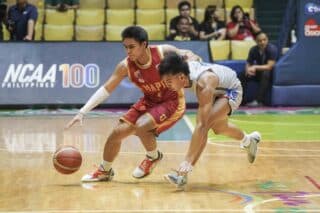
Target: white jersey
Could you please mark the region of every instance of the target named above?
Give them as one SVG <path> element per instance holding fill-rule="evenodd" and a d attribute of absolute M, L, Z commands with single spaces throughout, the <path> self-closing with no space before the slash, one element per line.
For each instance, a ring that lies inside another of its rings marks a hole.
<path fill-rule="evenodd" d="M 222 65 L 206 63 L 202 62 L 194 61 L 190 61 L 192 62 L 188 62 L 190 73 L 190 80 L 192 80 L 192 86 L 191 88 L 196 94 L 197 82 L 203 73 L 207 71 L 214 73 L 218 78 L 219 83 L 216 89 L 216 96 L 222 95 L 228 98 L 230 105 L 233 111 L 240 105 L 242 98 L 242 89 L 241 84 L 239 80 L 235 71 L 228 67 Z"/>

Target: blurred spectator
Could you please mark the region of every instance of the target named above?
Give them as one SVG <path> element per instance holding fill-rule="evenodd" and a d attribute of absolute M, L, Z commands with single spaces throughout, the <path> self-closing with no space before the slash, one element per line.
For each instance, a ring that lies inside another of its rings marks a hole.
<path fill-rule="evenodd" d="M 57 10 L 62 12 L 65 11 L 69 9 L 78 9 L 79 7 L 79 0 L 45 0 L 45 2 L 46 8 L 51 9 L 57 9 Z"/>
<path fill-rule="evenodd" d="M 269 42 L 267 35 L 263 32 L 259 32 L 256 36 L 256 41 L 257 45 L 251 48 L 248 57 L 245 72 L 242 72 L 239 77 L 243 87 L 243 92 L 244 96 L 243 100 L 246 101 L 247 99 L 246 95 L 247 81 L 253 80 L 259 82 L 259 88 L 257 96 L 253 101 L 246 105 L 251 107 L 258 106 L 262 106 L 265 102 L 265 98 L 271 82 L 272 82 L 272 71 L 276 62 L 278 58 L 278 51 L 277 47 Z"/>
<path fill-rule="evenodd" d="M 259 32 L 261 30 L 255 21 L 250 19 L 249 14 L 245 13 L 244 12 L 242 7 L 238 5 L 237 5 L 232 8 L 230 15 L 231 20 L 232 21 L 227 24 L 227 31 L 228 37 L 232 40 L 251 40 L 255 39 L 254 34 Z"/>
<path fill-rule="evenodd" d="M 212 5 L 208 5 L 205 11 L 204 18 L 204 19 L 200 26 L 200 32 L 199 36 L 201 40 L 221 40 L 225 39 L 226 35 L 226 30 L 224 22 L 219 20 L 219 18 L 217 14 L 217 10 L 216 6 Z"/>
<path fill-rule="evenodd" d="M 6 0 L 0 0 L 0 41 L 3 41 L 3 29 L 2 24 L 5 23 L 6 11 L 7 7 L 6 2 Z"/>
<path fill-rule="evenodd" d="M 190 16 L 191 10 L 191 4 L 187 1 L 183 1 L 178 4 L 179 13 L 180 15 L 173 18 L 170 22 L 170 36 L 173 37 L 174 37 L 178 30 L 178 24 L 180 17 L 181 16 L 182 16 L 188 19 L 190 25 L 189 30 L 189 34 L 192 34 L 194 38 L 199 36 L 199 26 L 200 28 L 198 21 L 194 18 Z"/>
<path fill-rule="evenodd" d="M 191 33 L 190 28 L 192 27 L 189 21 L 189 19 L 183 16 L 180 16 L 178 20 L 177 28 L 177 32 L 174 34 L 170 34 L 167 38 L 167 40 L 171 40 L 182 41 L 196 40 L 198 39 L 195 35 Z"/>
<path fill-rule="evenodd" d="M 27 0 L 17 0 L 17 3 L 9 8 L 8 12 L 7 23 L 7 27 L 10 33 L 10 40 L 13 41 L 19 41 L 23 40 L 28 41 L 34 40 L 35 30 L 35 26 L 38 16 L 38 12 L 36 7 L 28 3 Z"/>

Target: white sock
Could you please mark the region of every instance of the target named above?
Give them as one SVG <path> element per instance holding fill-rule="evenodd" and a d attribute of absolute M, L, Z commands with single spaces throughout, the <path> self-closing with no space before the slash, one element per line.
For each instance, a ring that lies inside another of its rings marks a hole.
<path fill-rule="evenodd" d="M 178 171 L 182 173 L 186 174 L 190 173 L 193 169 L 193 167 L 191 163 L 187 161 L 183 161 L 179 166 L 179 167 Z"/>
<path fill-rule="evenodd" d="M 112 165 L 113 162 L 110 162 L 103 160 L 101 164 L 101 165 L 105 171 L 109 171 L 111 169 Z"/>
<path fill-rule="evenodd" d="M 152 160 L 153 158 L 153 160 L 158 158 L 158 150 L 156 149 L 152 151 L 147 151 L 147 156 L 151 157 Z"/>
<path fill-rule="evenodd" d="M 245 132 L 244 135 L 244 137 L 241 142 L 240 146 L 245 147 L 249 146 L 250 144 L 250 139 L 249 134 L 248 136 Z"/>

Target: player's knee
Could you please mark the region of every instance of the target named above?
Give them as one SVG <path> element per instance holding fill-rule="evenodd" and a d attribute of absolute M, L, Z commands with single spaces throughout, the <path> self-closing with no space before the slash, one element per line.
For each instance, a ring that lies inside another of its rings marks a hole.
<path fill-rule="evenodd" d="M 144 133 L 149 131 L 155 128 L 154 125 L 155 127 L 153 120 L 148 116 L 144 117 L 142 117 L 138 119 L 135 126 L 136 126 L 136 134 L 139 135 L 144 134 Z"/>
<path fill-rule="evenodd" d="M 120 128 L 118 128 L 116 127 L 111 133 L 108 138 L 108 141 L 121 142 L 121 140 L 128 136 L 126 133 L 126 132 L 130 132 L 124 129 Z"/>
<path fill-rule="evenodd" d="M 211 129 L 213 130 L 213 131 L 216 135 L 220 135 L 223 134 L 224 130 L 224 128 L 220 127 L 215 127 Z"/>
<path fill-rule="evenodd" d="M 121 141 L 123 138 L 120 132 L 115 130 L 109 135 L 107 142 L 108 140 L 108 143 L 113 142 L 111 143 L 116 143 L 121 142 Z"/>

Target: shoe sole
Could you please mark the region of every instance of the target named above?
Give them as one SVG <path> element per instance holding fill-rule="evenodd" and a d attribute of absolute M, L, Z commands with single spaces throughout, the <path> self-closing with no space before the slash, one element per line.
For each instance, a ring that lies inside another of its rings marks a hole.
<path fill-rule="evenodd" d="M 254 163 L 255 160 L 258 152 L 258 145 L 261 140 L 261 134 L 258 132 L 257 131 L 258 138 L 253 138 L 256 144 L 256 149 L 255 154 L 252 161 L 251 162 L 248 158 L 249 163 Z"/>
<path fill-rule="evenodd" d="M 109 177 L 101 179 L 93 179 L 89 180 L 91 179 L 83 180 L 81 178 L 81 182 L 85 183 L 96 182 L 105 182 L 112 181 L 113 178 L 115 174 L 113 170 L 112 171 Z"/>
<path fill-rule="evenodd" d="M 180 186 L 174 182 L 169 178 L 167 174 L 163 176 L 165 180 L 176 187 L 177 189 L 184 190 L 186 186 L 186 184 L 185 184 L 182 186 Z"/>
<path fill-rule="evenodd" d="M 154 168 L 160 163 L 163 158 L 163 154 L 162 154 L 160 159 L 156 160 L 156 162 L 155 162 L 153 167 L 151 168 L 149 173 L 145 174 L 146 175 L 139 177 L 135 177 L 132 173 L 132 177 L 136 179 L 141 179 L 146 177 L 151 174 Z"/>

